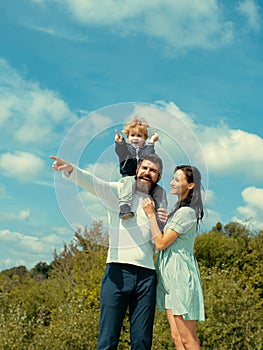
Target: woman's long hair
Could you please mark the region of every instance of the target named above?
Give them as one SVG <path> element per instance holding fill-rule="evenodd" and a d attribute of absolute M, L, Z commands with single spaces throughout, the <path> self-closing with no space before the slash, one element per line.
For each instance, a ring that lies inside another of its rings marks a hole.
<path fill-rule="evenodd" d="M 201 179 L 201 175 L 199 171 L 196 167 L 188 165 L 180 165 L 175 168 L 174 174 L 177 170 L 182 170 L 184 173 L 186 177 L 188 183 L 193 183 L 196 185 L 189 192 L 188 197 L 182 200 L 177 202 L 174 208 L 169 215 L 170 218 L 179 208 L 186 206 L 189 206 L 195 210 L 197 221 L 197 225 L 201 219 L 202 220 L 204 214 L 203 207 L 202 197 L 201 192 L 202 188 Z"/>

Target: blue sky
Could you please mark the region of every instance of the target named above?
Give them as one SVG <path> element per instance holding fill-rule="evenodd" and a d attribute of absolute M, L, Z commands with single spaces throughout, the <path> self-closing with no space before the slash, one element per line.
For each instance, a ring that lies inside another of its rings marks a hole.
<path fill-rule="evenodd" d="M 69 244 L 74 234 L 74 228 L 90 223 L 93 219 L 106 218 L 100 203 L 86 193 L 53 174 L 48 156 L 52 154 L 60 154 L 105 178 L 118 180 L 117 159 L 113 150 L 114 128 L 121 130 L 124 122 L 132 115 L 139 114 L 146 118 L 151 126 L 150 132 L 159 132 L 160 140 L 156 146 L 157 151 L 164 159 L 164 175 L 161 183 L 169 193 L 169 182 L 175 164 L 190 162 L 201 168 L 206 192 L 206 216 L 202 230 L 208 230 L 219 221 L 226 224 L 233 220 L 249 224 L 252 229 L 263 229 L 263 125 L 262 110 L 263 60 L 262 2 L 254 0 L 226 1 L 207 0 L 191 1 L 158 0 L 154 1 L 74 0 L 10 0 L 0 3 L 0 120 L 1 140 L 0 147 L 0 270 L 23 264 L 30 268 L 40 261 L 52 262 L 54 248 L 61 249 L 64 242 Z M 170 207 L 175 199 L 168 195 Z"/>

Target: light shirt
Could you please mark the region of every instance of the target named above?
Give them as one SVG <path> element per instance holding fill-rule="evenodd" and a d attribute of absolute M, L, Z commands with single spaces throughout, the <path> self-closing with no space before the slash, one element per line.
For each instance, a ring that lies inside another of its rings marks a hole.
<path fill-rule="evenodd" d="M 119 219 L 119 202 L 118 198 L 119 188 L 123 185 L 119 182 L 108 182 L 98 178 L 91 173 L 73 165 L 73 172 L 70 174 L 63 174 L 63 177 L 79 185 L 84 188 L 90 193 L 98 197 L 98 198 L 105 207 L 108 213 L 109 233 L 109 245 L 107 257 L 107 263 L 125 263 L 140 266 L 151 269 L 155 269 L 154 265 L 153 256 L 154 247 L 148 219 L 142 207 L 142 201 L 150 195 L 135 191 L 133 198 L 132 211 L 135 213 L 134 218 L 123 220 Z"/>

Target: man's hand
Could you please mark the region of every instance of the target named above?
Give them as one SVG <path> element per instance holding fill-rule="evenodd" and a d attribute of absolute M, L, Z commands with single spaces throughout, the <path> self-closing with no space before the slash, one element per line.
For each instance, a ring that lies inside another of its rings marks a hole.
<path fill-rule="evenodd" d="M 115 130 L 116 135 L 115 136 L 115 140 L 118 144 L 119 143 L 123 141 L 123 136 L 117 131 L 119 130 Z"/>
<path fill-rule="evenodd" d="M 168 219 L 169 213 L 165 208 L 161 208 L 157 209 L 157 220 L 162 221 L 160 222 L 166 223 L 167 219 Z"/>
<path fill-rule="evenodd" d="M 56 171 L 63 171 L 69 173 L 71 173 L 73 170 L 73 165 L 60 158 L 58 158 L 55 156 L 50 156 L 49 158 L 54 160 L 53 164 L 52 165 L 52 169 Z"/>
<path fill-rule="evenodd" d="M 158 141 L 159 139 L 159 135 L 156 133 L 155 133 L 151 136 L 150 141 L 150 142 L 154 143 Z"/>

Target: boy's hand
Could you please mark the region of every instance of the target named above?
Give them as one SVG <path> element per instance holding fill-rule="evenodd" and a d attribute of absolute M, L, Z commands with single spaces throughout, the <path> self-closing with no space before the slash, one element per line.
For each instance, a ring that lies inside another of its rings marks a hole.
<path fill-rule="evenodd" d="M 116 135 L 115 136 L 115 140 L 118 144 L 119 143 L 123 141 L 123 136 L 117 131 L 119 130 L 115 130 Z"/>
<path fill-rule="evenodd" d="M 150 141 L 151 142 L 153 143 L 158 141 L 159 139 L 159 137 L 157 133 L 155 133 L 151 136 Z"/>

